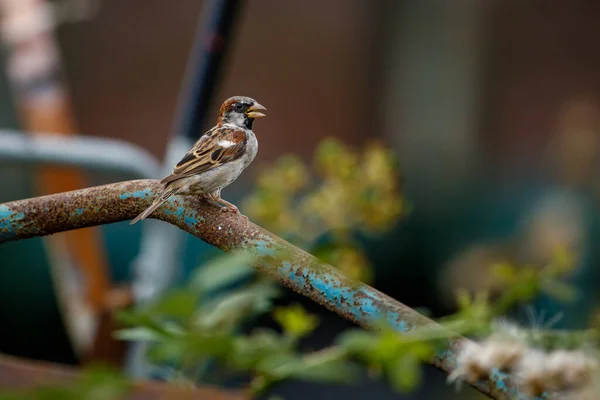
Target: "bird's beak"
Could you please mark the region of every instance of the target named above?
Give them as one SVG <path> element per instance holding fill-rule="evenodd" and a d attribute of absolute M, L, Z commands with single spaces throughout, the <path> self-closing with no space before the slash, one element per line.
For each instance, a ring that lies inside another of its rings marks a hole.
<path fill-rule="evenodd" d="M 246 115 L 251 118 L 256 118 L 265 117 L 266 115 L 259 111 L 266 111 L 266 108 L 260 104 L 256 102 L 250 107 L 249 107 L 247 111 L 246 110 Z"/>

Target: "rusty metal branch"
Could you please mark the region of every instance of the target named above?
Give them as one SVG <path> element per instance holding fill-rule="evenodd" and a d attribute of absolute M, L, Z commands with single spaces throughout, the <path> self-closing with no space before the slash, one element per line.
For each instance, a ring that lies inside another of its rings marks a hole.
<path fill-rule="evenodd" d="M 434 322 L 408 307 L 365 284 L 348 278 L 337 270 L 271 233 L 235 214 L 221 212 L 219 208 L 195 197 L 174 197 L 151 216 L 174 225 L 223 250 L 244 249 L 260 256 L 261 261 L 257 269 L 274 277 L 286 286 L 367 329 L 376 329 L 381 319 L 385 318 L 398 332 L 405 333 L 417 327 L 434 325 Z M 132 219 L 150 204 L 159 189 L 158 181 L 151 180 L 137 180 L 90 188 L 69 192 L 0 204 L 0 243 Z M 469 383 L 483 393 L 495 399 L 527 399 L 526 395 L 519 391 L 510 377 L 502 373 L 494 372 L 489 379 Z M 449 374 L 456 369 L 456 357 L 460 348 L 468 339 L 458 337 L 448 341 L 444 350 L 439 352 L 432 361 L 433 365 Z"/>

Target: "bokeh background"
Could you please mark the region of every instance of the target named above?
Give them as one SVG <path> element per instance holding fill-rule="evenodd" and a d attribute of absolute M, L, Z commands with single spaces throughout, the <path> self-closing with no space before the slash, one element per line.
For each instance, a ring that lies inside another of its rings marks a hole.
<path fill-rule="evenodd" d="M 250 95 L 268 108 L 268 117 L 254 124 L 261 148 L 251 168 L 223 194 L 231 200 L 240 199 L 252 190 L 258 169 L 285 153 L 294 153 L 309 162 L 317 145 L 326 137 L 335 137 L 357 149 L 377 139 L 393 149 L 401 162 L 402 188 L 413 209 L 391 232 L 365 244 L 375 268 L 373 286 L 412 307 L 425 307 L 438 317 L 453 310 L 452 290 L 458 287 L 479 288 L 486 286 L 486 266 L 503 257 L 523 263 L 544 262 L 555 246 L 566 246 L 577 252 L 578 267 L 571 278 L 581 293 L 576 302 L 565 306 L 541 298 L 533 314 L 550 318 L 561 313 L 560 328 L 584 327 L 593 318 L 597 301 L 598 177 L 598 142 L 600 130 L 600 54 L 595 50 L 600 33 L 600 3 L 593 1 L 492 0 L 423 1 L 401 0 L 307 0 L 303 1 L 255 0 L 238 3 L 241 8 L 210 106 L 205 128 L 212 126 L 220 101 L 232 95 Z M 72 131 L 84 136 L 121 140 L 139 147 L 158 163 L 163 160 L 174 133 L 186 68 L 206 2 L 198 0 L 96 0 L 82 19 L 60 21 L 51 35 L 60 56 L 61 80 L 72 121 Z M 65 262 L 52 242 L 36 239 L 2 245 L 0 279 L 0 352 L 26 357 L 75 364 L 82 360 L 76 342 L 89 335 L 97 348 L 96 356 L 124 360 L 125 349 L 96 332 L 111 327 L 103 318 L 104 297 L 118 298 L 136 277 L 132 271 L 145 231 L 125 222 L 96 229 L 97 236 L 75 234 L 64 241 L 96 240 L 100 244 Z M 15 46 L 5 39 L 0 92 L 0 129 L 26 135 L 65 126 L 39 123 L 31 109 L 55 100 L 28 94 L 14 69 Z M 36 161 L 19 162 L 0 155 L 2 202 L 56 191 L 61 172 L 45 173 Z M 367 380 L 357 388 L 289 382 L 276 389 L 286 398 L 331 398 L 398 397 L 381 382 Z M 187 235 L 175 252 L 174 281 L 181 281 L 214 250 Z M 323 346 L 350 324 L 306 301 L 307 308 L 321 315 L 322 324 L 310 339 L 309 347 Z M 405 398 L 452 398 L 453 390 L 444 383 L 445 376 L 427 368 L 425 386 Z M 117 173 L 80 171 L 83 178 L 71 182 L 81 187 L 130 179 Z M 90 303 L 83 311 L 73 304 L 84 299 Z M 466 389 L 455 398 L 466 398 L 470 392 Z M 101 253 L 102 262 L 88 260 Z M 71 294 L 78 287 L 83 294 Z"/>

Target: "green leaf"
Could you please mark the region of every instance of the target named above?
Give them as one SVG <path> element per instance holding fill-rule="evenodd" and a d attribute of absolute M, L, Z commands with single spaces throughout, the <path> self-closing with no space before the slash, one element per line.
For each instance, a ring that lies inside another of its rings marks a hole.
<path fill-rule="evenodd" d="M 300 357 L 290 352 L 271 352 L 268 354 L 261 357 L 255 367 L 257 371 L 258 371 L 262 374 L 277 378 L 288 378 L 294 372 L 298 365 Z"/>
<path fill-rule="evenodd" d="M 214 333 L 210 334 L 202 333 L 193 333 L 183 338 L 187 352 L 187 356 L 195 357 L 196 356 L 203 356 L 222 357 L 229 353 L 233 346 L 233 338 L 231 335 L 224 333 Z"/>
<path fill-rule="evenodd" d="M 247 288 L 241 289 L 216 298 L 212 301 L 206 304 L 203 308 L 197 321 L 197 325 L 206 329 L 219 327 L 223 329 L 230 329 L 234 327 L 245 319 L 255 315 L 261 314 L 271 309 L 272 305 L 272 299 L 279 293 L 279 289 L 270 283 L 266 284 L 262 283 L 257 283 Z"/>
<path fill-rule="evenodd" d="M 471 307 L 472 302 L 472 298 L 470 294 L 467 290 L 462 289 L 458 289 L 456 295 L 456 301 L 459 309 L 462 310 L 466 309 L 470 307 Z"/>
<path fill-rule="evenodd" d="M 379 340 L 378 336 L 376 334 L 360 329 L 352 329 L 342 333 L 337 337 L 336 342 L 340 347 L 353 354 L 357 355 L 370 354 L 372 350 L 377 344 Z"/>
<path fill-rule="evenodd" d="M 300 338 L 308 334 L 314 330 L 318 324 L 318 319 L 317 317 L 306 312 L 304 308 L 299 304 L 287 307 L 277 307 L 273 313 L 274 319 L 280 324 L 285 332 L 289 335 L 296 338 Z"/>
<path fill-rule="evenodd" d="M 514 265 L 506 262 L 501 262 L 492 265 L 490 269 L 492 274 L 498 279 L 504 282 L 513 282 L 517 275 L 517 270 Z"/>
<path fill-rule="evenodd" d="M 421 378 L 421 366 L 419 360 L 411 356 L 407 356 L 405 357 L 401 357 L 389 364 L 386 371 L 391 384 L 395 390 L 404 393 L 415 389 L 419 385 Z"/>
<path fill-rule="evenodd" d="M 296 371 L 292 372 L 292 377 L 304 380 L 320 382 L 327 382 L 348 384 L 356 382 L 359 375 L 359 370 L 358 366 L 342 360 L 337 360 L 314 365 L 308 361 L 300 361 L 296 367 Z"/>
<path fill-rule="evenodd" d="M 422 341 L 409 344 L 410 354 L 412 355 L 417 359 L 423 361 L 429 360 L 435 353 L 433 344 L 429 341 Z"/>
<path fill-rule="evenodd" d="M 291 345 L 290 341 L 286 340 L 275 332 L 270 330 L 258 330 L 247 336 L 239 336 L 234 339 L 233 349 L 229 358 L 229 362 L 237 368 L 242 369 L 254 369 L 260 361 L 273 355 L 282 354 L 288 354 L 291 350 Z"/>
<path fill-rule="evenodd" d="M 116 315 L 116 319 L 121 323 L 128 326 L 149 326 L 154 325 L 153 319 L 146 313 L 138 309 L 130 308 L 131 309 L 119 310 Z"/>
<path fill-rule="evenodd" d="M 543 291 L 561 301 L 566 302 L 571 302 L 575 300 L 577 296 L 577 292 L 575 288 L 568 284 L 558 280 L 552 279 L 542 280 L 541 286 Z"/>
<path fill-rule="evenodd" d="M 399 333 L 389 329 L 387 329 L 379 334 L 379 339 L 375 347 L 370 352 L 369 356 L 372 360 L 384 363 L 396 358 L 408 350 L 404 343 L 403 343 Z"/>
<path fill-rule="evenodd" d="M 564 275 L 572 270 L 576 265 L 576 258 L 574 252 L 570 250 L 565 246 L 559 246 L 554 249 L 554 253 L 553 262 L 546 269 L 551 276 L 557 276 Z"/>
<path fill-rule="evenodd" d="M 113 332 L 113 337 L 114 337 L 120 340 L 131 341 L 141 341 L 145 342 L 150 341 L 160 341 L 164 336 L 158 332 L 152 329 L 145 327 L 137 327 L 135 328 L 124 329 Z"/>
<path fill-rule="evenodd" d="M 161 316 L 184 319 L 192 317 L 198 306 L 198 295 L 189 289 L 177 289 L 171 291 L 155 303 L 148 305 L 145 309 L 146 312 L 154 316 Z"/>
<path fill-rule="evenodd" d="M 184 341 L 178 338 L 179 339 L 169 339 L 152 345 L 147 349 L 146 354 L 149 359 L 155 363 L 180 363 L 186 354 L 187 349 Z"/>
<path fill-rule="evenodd" d="M 225 333 L 219 333 L 194 332 L 177 337 L 167 338 L 152 346 L 149 351 L 149 356 L 155 361 L 178 362 L 193 360 L 199 362 L 203 359 L 210 357 L 224 357 L 230 352 L 233 345 L 233 337 Z"/>
<path fill-rule="evenodd" d="M 173 325 L 153 317 L 143 310 L 122 310 L 117 314 L 117 318 L 122 324 L 134 327 L 143 327 L 156 332 L 158 335 L 165 336 L 170 336 L 176 333 L 175 329 L 173 329 Z"/>
<path fill-rule="evenodd" d="M 196 270 L 191 279 L 191 286 L 194 291 L 204 293 L 218 289 L 237 282 L 254 274 L 254 270 L 250 265 L 257 257 L 248 252 L 236 252 L 218 256 L 205 263 Z"/>

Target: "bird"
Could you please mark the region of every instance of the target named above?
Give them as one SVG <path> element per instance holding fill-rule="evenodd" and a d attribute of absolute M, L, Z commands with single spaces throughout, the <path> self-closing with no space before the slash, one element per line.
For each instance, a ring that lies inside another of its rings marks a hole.
<path fill-rule="evenodd" d="M 166 201 L 174 195 L 193 195 L 205 197 L 209 201 L 221 207 L 221 211 L 230 211 L 239 214 L 239 209 L 233 204 L 221 198 L 221 190 L 235 181 L 254 159 L 258 150 L 258 141 L 252 129 L 255 119 L 265 117 L 266 108 L 250 97 L 240 96 L 234 96 L 225 100 L 220 109 L 216 125 L 201 136 L 198 140 L 176 165 L 170 174 L 161 180 L 162 187 L 160 193 L 150 206 L 130 222 L 130 226 L 146 218 Z"/>

